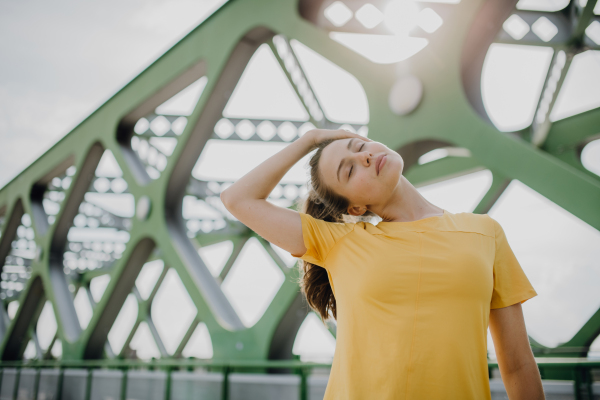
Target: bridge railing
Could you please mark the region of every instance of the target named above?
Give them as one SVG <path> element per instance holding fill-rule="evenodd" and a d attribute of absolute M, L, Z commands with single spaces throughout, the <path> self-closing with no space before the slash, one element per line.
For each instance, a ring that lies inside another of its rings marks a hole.
<path fill-rule="evenodd" d="M 131 393 L 133 389 L 147 380 L 149 386 L 145 387 L 146 392 L 160 391 L 164 394 L 154 393 L 152 399 L 176 400 L 187 398 L 185 393 L 196 390 L 191 382 L 184 390 L 175 388 L 188 376 L 201 383 L 211 398 L 225 400 L 253 398 L 249 393 L 240 395 L 240 391 L 247 390 L 248 384 L 259 383 L 271 387 L 271 391 L 279 385 L 279 394 L 288 393 L 290 399 L 311 400 L 323 394 L 327 379 L 322 375 L 315 388 L 311 388 L 309 381 L 314 370 L 329 370 L 332 364 L 305 362 L 293 360 L 279 361 L 242 360 L 228 361 L 188 359 L 156 359 L 149 361 L 114 359 L 97 360 L 32 360 L 27 362 L 11 361 L 0 362 L 0 400 L 27 399 L 57 399 L 64 398 L 62 391 L 80 391 L 82 400 L 100 399 L 98 391 L 106 391 L 100 398 L 105 398 L 107 393 L 116 394 L 115 400 L 134 398 Z M 537 362 L 543 377 L 546 373 L 559 372 L 565 382 L 560 386 L 562 391 L 568 390 L 571 383 L 573 399 L 594 399 L 592 371 L 600 368 L 600 361 L 581 358 L 537 358 Z M 489 361 L 488 366 L 491 379 L 493 370 L 499 368 L 497 363 Z M 503 388 L 491 388 L 503 392 Z M 545 391 L 550 387 L 545 384 Z"/>

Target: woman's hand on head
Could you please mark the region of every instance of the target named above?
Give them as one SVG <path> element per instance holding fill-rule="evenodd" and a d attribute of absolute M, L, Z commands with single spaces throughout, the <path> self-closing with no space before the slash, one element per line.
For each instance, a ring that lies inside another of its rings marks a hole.
<path fill-rule="evenodd" d="M 326 129 L 314 129 L 305 133 L 303 137 L 310 141 L 312 148 L 315 148 L 321 143 L 328 140 L 334 140 L 350 138 L 356 138 L 361 139 L 365 141 L 373 141 L 370 139 L 362 136 L 356 133 L 351 132 L 343 129 L 332 130 Z"/>

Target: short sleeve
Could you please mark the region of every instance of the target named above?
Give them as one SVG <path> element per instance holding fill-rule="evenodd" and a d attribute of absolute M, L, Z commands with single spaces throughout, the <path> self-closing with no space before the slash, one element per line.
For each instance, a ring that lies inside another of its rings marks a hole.
<path fill-rule="evenodd" d="M 302 233 L 305 246 L 307 250 L 303 255 L 292 255 L 313 264 L 325 267 L 325 261 L 329 253 L 338 241 L 354 229 L 355 223 L 339 223 L 327 222 L 322 220 L 316 219 L 309 215 L 304 213 L 300 213 L 302 225 Z"/>
<path fill-rule="evenodd" d="M 495 238 L 495 253 L 493 269 L 494 282 L 490 308 L 494 309 L 507 307 L 518 303 L 522 303 L 531 298 L 537 295 L 508 243 L 506 236 L 502 227 L 497 221 L 490 217 L 494 224 Z"/>

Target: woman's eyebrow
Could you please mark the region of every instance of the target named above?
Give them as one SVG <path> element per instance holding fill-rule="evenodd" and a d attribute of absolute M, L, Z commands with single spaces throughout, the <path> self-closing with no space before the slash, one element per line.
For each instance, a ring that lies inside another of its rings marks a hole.
<path fill-rule="evenodd" d="M 340 183 L 341 183 L 339 176 L 339 174 L 342 168 L 346 161 L 346 158 L 343 158 L 339 165 L 337 172 L 337 178 Z M 355 141 L 355 138 L 352 138 L 348 143 L 347 148 L 349 151 L 352 145 L 354 139 Z"/>

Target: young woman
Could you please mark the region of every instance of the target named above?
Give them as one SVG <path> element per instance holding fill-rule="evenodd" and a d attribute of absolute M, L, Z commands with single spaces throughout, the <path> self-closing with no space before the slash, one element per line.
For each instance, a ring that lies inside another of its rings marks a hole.
<path fill-rule="evenodd" d="M 312 130 L 252 170 L 223 192 L 220 197 L 227 209 L 243 223 L 269 241 L 303 260 L 302 288 L 311 307 L 325 319 L 331 316 L 337 320 L 337 343 L 325 399 L 490 399 L 487 359 L 487 328 L 489 323 L 504 384 L 510 399 L 544 399 L 539 372 L 530 348 L 520 304 L 536 295 L 509 246 L 501 226 L 489 216 L 466 213 L 453 214 L 428 202 L 402 175 L 404 163 L 401 155 L 382 144 L 343 130 Z M 317 151 L 310 161 L 311 189 L 301 213 L 276 206 L 265 200 L 291 167 L 316 147 Z M 377 225 L 355 219 L 374 215 L 383 218 Z"/>

